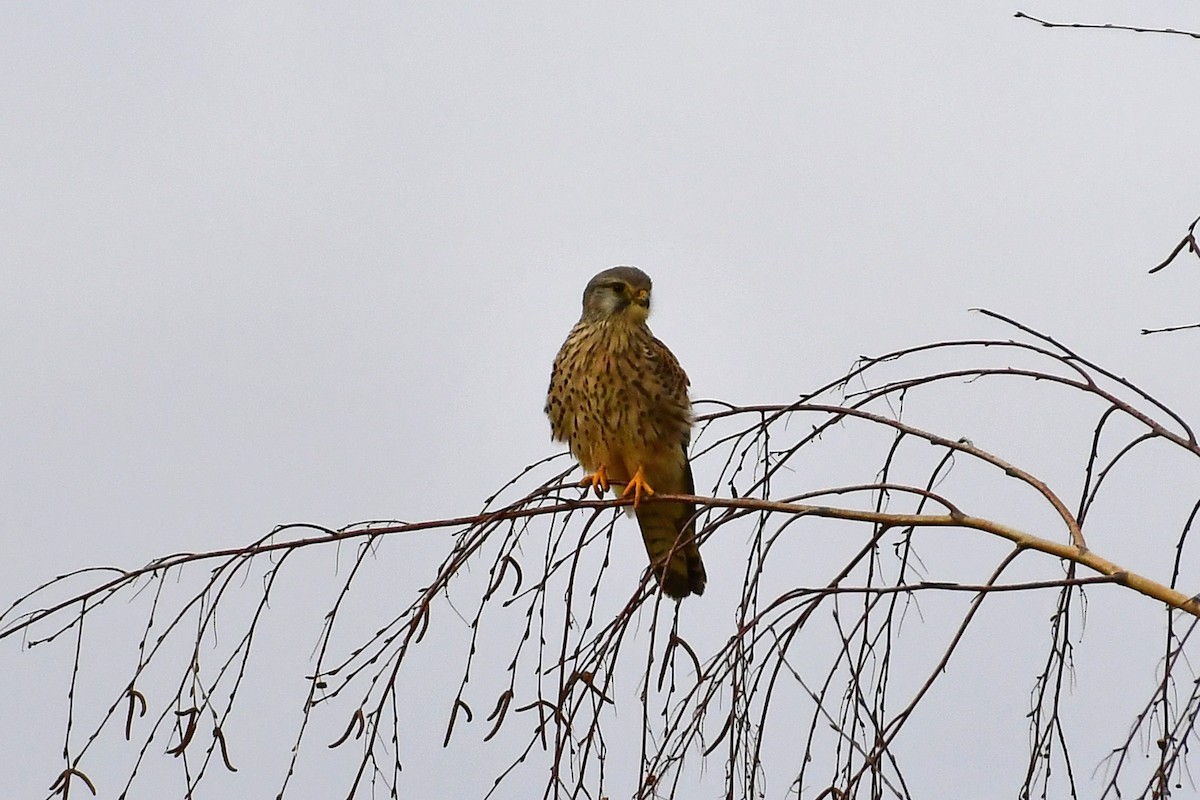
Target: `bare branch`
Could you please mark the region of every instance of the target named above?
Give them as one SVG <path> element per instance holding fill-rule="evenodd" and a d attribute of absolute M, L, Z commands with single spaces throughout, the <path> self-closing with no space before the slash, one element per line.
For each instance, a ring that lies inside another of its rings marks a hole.
<path fill-rule="evenodd" d="M 54 791 L 65 793 L 70 780 L 129 798 L 151 764 L 177 769 L 193 797 L 214 771 L 240 779 L 260 765 L 244 756 L 233 766 L 247 676 L 264 663 L 258 636 L 287 597 L 280 581 L 300 553 L 354 556 L 329 585 L 304 584 L 323 593 L 296 726 L 277 795 L 285 798 L 308 762 L 354 751 L 344 786 L 347 798 L 401 793 L 403 756 L 426 759 L 430 748 L 495 747 L 507 755 L 490 788 L 541 785 L 543 797 L 691 796 L 706 782 L 720 782 L 726 797 L 762 796 L 781 773 L 798 797 L 920 796 L 901 743 L 915 736 L 917 714 L 955 680 L 948 667 L 973 629 L 989 638 L 979 610 L 1020 594 L 1035 597 L 1046 615 L 1005 624 L 1049 633 L 1029 691 L 1029 758 L 1014 765 L 1014 780 L 1028 796 L 1083 796 L 1089 779 L 1113 796 L 1132 787 L 1160 797 L 1184 775 L 1200 712 L 1200 688 L 1189 673 L 1192 624 L 1181 632 L 1177 620 L 1200 617 L 1200 600 L 1179 587 L 1195 580 L 1185 556 L 1200 500 L 1183 497 L 1169 576 L 1137 574 L 1105 557 L 1107 533 L 1096 516 L 1139 485 L 1132 454 L 1166 451 L 1200 467 L 1200 446 L 1187 422 L 1150 393 L 1043 333 L 997 313 L 981 311 L 1015 337 L 936 342 L 860 359 L 845 375 L 789 403 L 744 405 L 698 400 L 695 472 L 714 476 L 710 495 L 652 495 L 641 502 L 692 502 L 698 544 L 738 556 L 712 582 L 723 607 L 707 606 L 703 617 L 661 596 L 649 566 L 638 574 L 620 570 L 624 499 L 595 499 L 579 487 L 561 455 L 543 459 L 504 483 L 477 513 L 425 522 L 371 521 L 334 530 L 317 525 L 284 525 L 238 548 L 167 555 L 137 569 L 75 572 L 43 583 L 0 613 L 0 639 L 43 651 L 56 642 L 71 647 L 64 744 Z M 1102 776 L 1076 767 L 1067 700 L 1088 596 L 1116 597 L 1123 588 L 1151 598 L 1167 632 L 1153 693 L 1120 737 Z M 988 394 L 1003 385 L 1037 398 L 1024 413 L 1060 419 L 1064 402 L 1084 426 L 1055 440 L 1053 456 L 1077 466 L 1068 479 L 1047 480 L 1043 461 L 1028 463 L 936 429 L 947 393 L 971 392 L 976 434 L 994 408 L 1002 423 L 1013 420 Z M 89 648 L 108 647 L 95 625 L 134 613 L 137 643 L 123 672 L 84 681 Z M 416 532 L 442 533 L 438 563 L 418 572 L 406 560 Z M 99 742 L 131 742 L 131 767 L 115 779 L 99 754 Z M 436 655 L 436 685 L 418 687 L 422 652 Z M 830 447 L 853 462 L 834 481 L 827 472 Z M 405 721 L 436 696 L 440 715 L 415 726 Z M 374 580 L 391 599 L 381 606 L 362 600 Z M 1131 752 L 1154 741 L 1152 766 Z M 925 547 L 940 529 L 939 554 Z M 935 426 L 912 424 L 923 413 Z"/>
<path fill-rule="evenodd" d="M 1168 28 L 1157 28 L 1130 26 L 1107 23 L 1103 24 L 1065 23 L 1052 22 L 1037 18 L 1018 10 L 1013 16 L 1020 19 L 1027 19 L 1048 28 L 1064 28 L 1114 30 L 1141 33 L 1175 34 L 1197 39 L 1200 39 L 1200 33 Z"/>

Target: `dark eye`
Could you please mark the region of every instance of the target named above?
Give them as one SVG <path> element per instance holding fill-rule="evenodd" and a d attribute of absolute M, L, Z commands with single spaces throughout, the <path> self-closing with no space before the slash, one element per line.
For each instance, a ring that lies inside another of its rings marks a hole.
<path fill-rule="evenodd" d="M 615 293 L 624 295 L 625 291 L 625 285 L 620 282 L 615 282 L 611 284 L 610 283 L 610 287 Z"/>

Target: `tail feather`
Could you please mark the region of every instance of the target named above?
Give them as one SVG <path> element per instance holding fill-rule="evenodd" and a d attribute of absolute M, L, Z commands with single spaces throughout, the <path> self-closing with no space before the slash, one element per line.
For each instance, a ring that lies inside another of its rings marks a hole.
<path fill-rule="evenodd" d="M 692 594 L 703 594 L 707 578 L 695 538 L 695 523 L 690 521 L 695 513 L 695 506 L 691 503 L 644 503 L 635 510 L 654 575 L 665 593 L 676 600 Z M 682 493 L 694 494 L 691 470 L 685 461 L 685 486 L 681 487 Z M 666 487 L 657 487 L 661 490 L 672 491 Z"/>

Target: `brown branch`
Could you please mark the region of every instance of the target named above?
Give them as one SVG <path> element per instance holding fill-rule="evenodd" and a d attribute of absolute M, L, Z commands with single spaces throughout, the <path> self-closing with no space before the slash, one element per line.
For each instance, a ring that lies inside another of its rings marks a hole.
<path fill-rule="evenodd" d="M 961 513 L 935 514 L 896 514 L 830 506 L 789 503 L 750 498 L 714 498 L 696 495 L 656 494 L 642 502 L 684 501 L 706 507 L 761 511 L 872 523 L 892 527 L 963 527 L 987 532 L 1028 548 L 1066 559 L 1113 578 L 1119 583 L 1180 610 L 1200 617 L 1200 601 L 1145 577 L 1129 571 L 1081 547 L 1044 539 L 997 522 Z M 32 613 L 0 633 L 0 639 L 13 635 L 51 616 L 56 612 L 154 571 L 170 567 L 234 555 L 246 557 L 283 550 L 289 550 L 363 537 L 411 533 L 436 529 L 478 526 L 492 521 L 552 515 L 580 509 L 604 509 L 632 505 L 632 499 L 617 498 L 608 500 L 583 499 L 530 508 L 511 508 L 477 515 L 339 532 L 332 536 L 312 537 L 197 553 L 183 554 L 127 572 L 123 576 L 44 609 Z M 970 444 L 932 436 L 939 444 L 973 454 L 983 453 Z M 1000 459 L 988 459 L 1012 474 L 1025 474 Z M 876 415 L 852 411 L 851 415 L 897 424 Z M 1056 509 L 1066 510 L 1054 497 Z"/>
<path fill-rule="evenodd" d="M 897 514 L 822 506 L 809 506 L 745 498 L 737 499 L 710 498 L 691 495 L 662 495 L 654 495 L 648 502 L 684 501 L 712 507 L 739 508 L 872 523 L 888 527 L 958 527 L 983 531 L 1007 540 L 1022 548 L 1039 551 L 1079 564 L 1111 579 L 1117 583 L 1194 616 L 1200 617 L 1200 600 L 1121 567 L 1089 550 L 1039 537 L 1001 523 L 965 514 Z"/>
<path fill-rule="evenodd" d="M 1070 669 L 1072 623 L 1086 597 L 1076 587 L 1118 583 L 1200 619 L 1200 602 L 1175 589 L 1190 523 L 1181 532 L 1170 586 L 1130 572 L 1088 549 L 1081 525 L 1098 495 L 1107 497 L 1125 456 L 1144 441 L 1175 445 L 1200 458 L 1200 447 L 1185 422 L 1150 395 L 1037 331 L 993 312 L 983 313 L 1014 327 L 1029 341 L 986 339 L 932 343 L 859 360 L 845 377 L 796 403 L 742 407 L 717 403 L 721 411 L 700 415 L 693 460 L 726 458 L 714 485 L 725 497 L 658 494 L 643 502 L 693 502 L 698 543 L 718 534 L 746 543 L 744 581 L 731 574 L 722 587 L 741 596 L 726 612 L 731 634 L 714 648 L 685 628 L 698 606 L 676 605 L 660 595 L 650 567 L 637 580 L 610 568 L 623 499 L 591 499 L 547 458 L 525 469 L 473 515 L 419 522 L 376 521 L 336 531 L 313 525 L 283 526 L 241 548 L 170 555 L 81 592 L 67 576 L 48 581 L 0 613 L 0 639 L 39 624 L 58 630 L 26 643 L 32 646 L 71 631 L 82 647 L 84 619 L 119 592 L 154 594 L 133 674 L 122 679 L 116 703 L 130 736 L 136 685 L 150 694 L 147 667 L 172 658 L 162 643 L 192 636 L 187 626 L 194 617 L 196 645 L 174 696 L 149 732 L 129 778 L 130 785 L 148 749 L 163 752 L 162 720 L 175 713 L 179 760 L 190 790 L 202 781 L 209 762 L 233 770 L 224 740 L 260 613 L 281 566 L 296 549 L 355 541 L 356 558 L 322 624 L 303 714 L 283 789 L 288 785 L 312 710 L 343 701 L 355 713 L 335 747 L 355 736 L 364 748 L 349 794 L 368 782 L 398 785 L 402 742 L 429 738 L 401 726 L 409 651 L 426 635 L 439 642 L 456 615 L 470 630 L 459 687 L 448 708 L 445 741 L 479 701 L 476 671 L 505 681 L 482 738 L 527 737 L 488 795 L 540 748 L 545 796 L 609 796 L 608 723 L 616 709 L 642 726 L 640 761 L 620 765 L 622 781 L 637 771 L 647 794 L 684 796 L 679 780 L 708 756 L 724 760 L 725 792 L 738 797 L 760 794 L 768 760 L 767 734 L 791 736 L 806 755 L 832 742 L 832 760 L 814 759 L 813 773 L 836 794 L 870 782 L 902 797 L 910 794 L 894 743 L 915 708 L 928 696 L 986 596 L 1058 588 L 1053 656 L 1034 693 L 1037 785 L 1047 792 L 1050 767 L 1075 786 L 1058 711 L 1058 696 Z M 943 386 L 969 385 L 982 378 L 1022 381 L 1101 403 L 1075 512 L 1037 475 L 969 443 L 900 423 L 909 404 Z M 380 552 L 381 536 L 441 530 L 448 552 L 406 606 L 382 609 L 383 619 L 351 647 L 330 646 L 341 608 L 362 565 Z M 1011 476 L 1035 491 L 1019 495 L 1055 510 L 1041 536 L 972 514 L 948 478 L 965 461 L 989 465 L 996 483 Z M 976 596 L 946 650 L 933 650 L 925 684 L 911 696 L 899 645 L 906 614 L 936 596 L 966 592 Z M 961 547 L 983 540 L 973 530 L 1004 539 L 1015 546 L 986 583 L 927 576 L 919 551 L 929 527 L 962 529 Z M 854 538 L 833 576 L 778 585 L 781 550 L 818 527 L 806 517 L 863 524 L 832 526 Z M 217 672 L 201 667 L 200 641 L 215 631 L 216 610 L 255 566 L 266 584 L 249 628 Z M 817 489 L 820 467 L 804 461 L 819 440 L 841 435 L 843 428 L 884 446 L 870 473 Z M 1168 744 L 1159 766 L 1163 778 L 1181 767 L 1200 699 L 1159 700 L 1143 729 L 1159 724 Z M 1064 579 L 998 582 L 1003 567 L 1028 550 L 1067 561 Z M 199 591 L 160 621 L 159 594 L 171 570 L 201 563 Z M 789 674 L 817 706 L 809 730 L 781 729 L 779 715 L 789 708 Z M 913 361 L 981 353 L 1010 362 L 1005 367 L 913 371 Z M 1170 628 L 1161 699 L 1185 657 Z M 195 741 L 196 717 L 213 715 L 214 737 L 203 755 Z M 638 681 L 638 716 L 624 714 L 631 681 Z M 491 658 L 500 632 L 509 637 L 507 658 Z M 1109 422 L 1127 417 L 1147 426 L 1131 433 Z M 832 664 L 823 680 L 810 674 L 828 656 Z M 629 594 L 613 607 L 613 585 Z M 801 765 L 797 785 L 813 789 Z M 106 715 L 82 750 L 100 735 Z M 464 594 L 476 610 L 461 611 Z"/>

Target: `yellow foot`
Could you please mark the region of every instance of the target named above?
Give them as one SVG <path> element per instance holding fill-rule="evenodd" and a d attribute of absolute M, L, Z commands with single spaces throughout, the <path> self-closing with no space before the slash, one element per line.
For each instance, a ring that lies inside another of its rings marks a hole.
<path fill-rule="evenodd" d="M 582 487 L 589 487 L 593 490 L 597 497 L 602 497 L 605 492 L 609 489 L 610 485 L 605 466 L 601 464 L 595 473 L 584 476 L 578 484 Z"/>
<path fill-rule="evenodd" d="M 622 497 L 627 497 L 632 493 L 634 501 L 634 508 L 638 506 L 644 496 L 648 497 L 653 495 L 654 491 L 646 481 L 642 467 L 639 466 L 636 472 L 627 484 L 622 494 Z"/>

